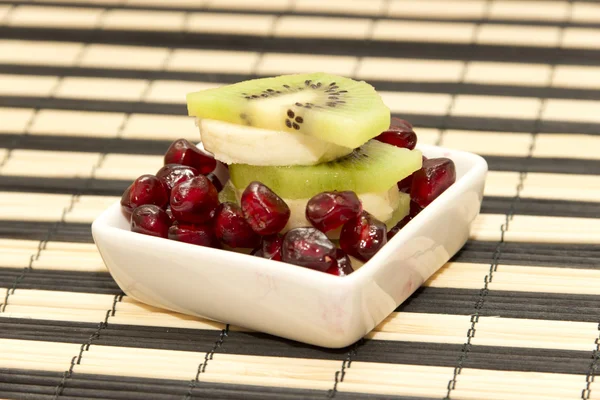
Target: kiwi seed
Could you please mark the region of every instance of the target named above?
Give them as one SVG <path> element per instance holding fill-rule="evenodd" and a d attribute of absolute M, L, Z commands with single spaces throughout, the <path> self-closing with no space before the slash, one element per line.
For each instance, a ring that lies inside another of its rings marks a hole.
<path fill-rule="evenodd" d="M 292 126 L 292 124 L 290 120 L 288 119 L 286 119 L 285 123 L 288 128 L 291 128 Z"/>
<path fill-rule="evenodd" d="M 288 117 L 290 118 L 294 118 L 295 115 L 293 111 L 292 110 L 288 110 L 287 113 Z"/>
<path fill-rule="evenodd" d="M 298 115 L 295 119 L 295 121 L 299 123 L 303 123 L 303 118 L 299 116 Z"/>
<path fill-rule="evenodd" d="M 297 130 L 301 129 L 300 128 L 300 126 L 296 123 L 294 123 L 292 124 L 294 129 Z"/>

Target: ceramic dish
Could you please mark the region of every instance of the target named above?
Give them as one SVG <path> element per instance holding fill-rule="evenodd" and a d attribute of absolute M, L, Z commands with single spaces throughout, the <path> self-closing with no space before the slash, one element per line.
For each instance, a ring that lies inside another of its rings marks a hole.
<path fill-rule="evenodd" d="M 366 264 L 349 276 L 339 277 L 292 265 L 228 251 L 192 245 L 131 232 L 118 202 L 101 214 L 92 225 L 93 236 L 105 264 L 120 288 L 130 297 L 153 306 L 202 317 L 323 347 L 338 348 L 352 344 L 373 329 L 460 249 L 468 238 L 471 225 L 480 211 L 487 166 L 483 158 L 473 154 L 421 144 L 420 149 L 426 157 L 449 157 L 456 163 L 457 181 L 398 233 Z"/>

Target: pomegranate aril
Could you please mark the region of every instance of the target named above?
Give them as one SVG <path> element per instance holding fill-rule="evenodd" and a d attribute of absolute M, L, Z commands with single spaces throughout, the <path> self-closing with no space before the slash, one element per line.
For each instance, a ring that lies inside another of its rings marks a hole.
<path fill-rule="evenodd" d="M 212 226 L 207 224 L 202 225 L 196 224 L 176 223 L 170 227 L 168 231 L 168 237 L 169 239 L 207 247 L 219 248 L 220 244 L 216 237 Z"/>
<path fill-rule="evenodd" d="M 206 176 L 216 188 L 217 192 L 221 192 L 223 188 L 223 185 L 219 179 L 215 174 L 211 173 L 210 173 L 206 175 Z"/>
<path fill-rule="evenodd" d="M 410 203 L 409 216 L 411 219 L 418 215 L 423 209 L 420 205 L 415 202 L 416 201 L 411 200 Z"/>
<path fill-rule="evenodd" d="M 412 184 L 413 174 L 412 174 L 397 183 L 398 188 L 400 192 L 406 193 L 410 193 L 411 188 Z"/>
<path fill-rule="evenodd" d="M 147 204 L 135 208 L 131 217 L 131 231 L 148 235 L 167 238 L 169 229 L 171 222 L 165 210 L 155 205 Z"/>
<path fill-rule="evenodd" d="M 456 181 L 456 172 L 454 162 L 447 158 L 433 158 L 425 161 L 422 168 L 414 173 L 413 180 L 410 193 L 412 201 L 422 208 L 427 206 Z"/>
<path fill-rule="evenodd" d="M 192 167 L 198 170 L 199 173 L 204 175 L 213 171 L 216 166 L 216 161 L 212 156 L 201 151 L 192 143 L 185 139 L 178 139 L 171 144 L 164 157 L 164 164 L 180 164 Z"/>
<path fill-rule="evenodd" d="M 151 204 L 163 208 L 168 204 L 169 198 L 169 192 L 166 186 L 156 176 L 147 174 L 137 178 L 130 187 L 129 192 L 129 203 L 131 208 L 134 209 L 142 205 Z M 123 204 L 123 199 L 120 203 Z"/>
<path fill-rule="evenodd" d="M 347 221 L 357 216 L 362 210 L 362 205 L 357 195 L 351 191 L 335 192 L 323 192 L 314 196 L 308 201 L 306 209 L 306 218 L 312 225 L 323 232 L 327 232 L 335 229 L 341 226 Z"/>
<path fill-rule="evenodd" d="M 171 192 L 170 204 L 173 215 L 176 220 L 194 223 L 204 223 L 210 220 L 219 204 L 218 195 L 217 191 L 213 184 L 204 175 L 200 175 L 183 182 L 174 187 Z"/>
<path fill-rule="evenodd" d="M 172 224 L 176 222 L 175 217 L 174 217 L 170 206 L 171 205 L 167 206 L 166 210 L 165 210 L 170 219 L 170 220 Z"/>
<path fill-rule="evenodd" d="M 290 230 L 285 234 L 282 247 L 282 261 L 304 267 L 326 272 L 330 267 L 336 263 L 336 248 L 334 244 L 323 232 L 311 227 L 302 227 Z"/>
<path fill-rule="evenodd" d="M 217 208 L 214 219 L 214 228 L 216 237 L 223 243 L 234 248 L 255 248 L 259 245 L 261 238 L 250 226 L 247 222 L 240 207 L 233 203 L 229 202 L 224 202 Z"/>
<path fill-rule="evenodd" d="M 336 256 L 336 263 L 329 268 L 326 272 L 333 275 L 340 276 L 346 276 L 350 274 L 354 271 L 351 265 L 351 261 L 347 254 L 341 249 L 337 249 Z"/>
<path fill-rule="evenodd" d="M 406 148 L 411 150 L 415 148 L 417 141 L 417 137 L 415 133 L 411 131 L 392 130 L 388 130 L 383 132 L 374 139 L 379 141 L 385 143 L 401 148 Z"/>
<path fill-rule="evenodd" d="M 377 219 L 364 210 L 359 216 L 347 222 L 343 227 L 340 236 L 340 247 L 348 254 L 357 258 L 362 261 L 367 261 L 375 255 L 383 246 L 387 241 L 387 228 L 385 224 Z"/>
<path fill-rule="evenodd" d="M 265 258 L 277 261 L 282 261 L 282 252 L 283 236 L 279 234 L 264 237 L 262 243 L 261 252 L 261 256 Z"/>
<path fill-rule="evenodd" d="M 122 213 L 128 218 L 130 218 L 131 214 L 132 213 L 134 208 L 132 207 L 130 197 L 131 189 L 133 185 L 132 183 L 126 190 L 125 190 L 122 196 L 120 201 Z"/>
<path fill-rule="evenodd" d="M 164 185 L 170 190 L 178 184 L 188 180 L 194 177 L 199 175 L 199 172 L 194 168 L 185 165 L 177 164 L 167 164 L 160 169 L 156 174 L 157 178 L 159 178 Z"/>
<path fill-rule="evenodd" d="M 407 215 L 392 228 L 387 232 L 387 239 L 388 241 L 398 233 L 412 218 L 410 215 Z"/>
<path fill-rule="evenodd" d="M 241 206 L 246 219 L 254 231 L 262 235 L 271 235 L 279 232 L 284 228 L 288 221 L 290 216 L 290 210 L 288 206 L 282 199 L 266 186 L 259 182 L 254 181 L 250 183 L 241 196 Z"/>

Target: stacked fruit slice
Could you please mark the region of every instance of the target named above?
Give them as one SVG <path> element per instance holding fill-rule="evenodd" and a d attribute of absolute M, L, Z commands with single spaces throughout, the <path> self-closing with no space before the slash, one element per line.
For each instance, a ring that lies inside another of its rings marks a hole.
<path fill-rule="evenodd" d="M 188 112 L 197 119 L 203 146 L 219 160 L 229 165 L 230 179 L 225 192 L 229 200 L 240 201 L 243 190 L 253 181 L 259 181 L 271 189 L 287 203 L 291 210 L 291 216 L 283 232 L 298 227 L 310 225 L 305 217 L 306 204 L 311 197 L 321 192 L 350 190 L 358 194 L 365 210 L 384 222 L 397 222 L 408 213 L 409 198 L 396 189 L 395 184 L 421 167 L 421 153 L 411 149 L 392 146 L 372 139 L 390 126 L 390 112 L 377 92 L 367 83 L 321 73 L 315 73 L 251 80 L 224 87 L 188 94 Z M 338 231 L 327 233 L 329 237 L 338 238 Z"/>
<path fill-rule="evenodd" d="M 451 184 L 455 178 L 454 164 L 448 159 L 425 159 L 415 147 L 417 138 L 410 124 L 401 120 L 390 121 L 390 112 L 374 89 L 369 84 L 341 77 L 319 73 L 252 80 L 187 95 L 189 113 L 197 118 L 204 152 L 183 138 L 174 142 L 165 155 L 165 166 L 154 175 L 145 175 L 137 179 L 124 193 L 121 204 L 133 231 L 198 245 L 246 252 L 256 256 L 289 263 L 341 276 L 353 272 L 352 262 L 366 262 L 380 250 L 390 238 Z M 228 170 L 226 180 L 219 180 L 217 171 Z"/>

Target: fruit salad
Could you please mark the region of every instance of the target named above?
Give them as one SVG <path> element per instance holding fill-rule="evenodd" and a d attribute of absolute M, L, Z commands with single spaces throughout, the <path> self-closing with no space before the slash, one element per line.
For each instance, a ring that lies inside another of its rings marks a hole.
<path fill-rule="evenodd" d="M 188 114 L 196 118 L 203 150 L 183 138 L 173 142 L 165 154 L 163 167 L 154 175 L 141 175 L 124 192 L 120 203 L 133 232 L 229 251 L 235 251 L 340 276 L 347 276 L 370 259 L 399 231 L 456 181 L 454 162 L 447 158 L 426 159 L 416 147 L 417 136 L 411 124 L 403 120 L 390 117 L 390 111 L 372 86 L 365 82 L 322 73 L 313 73 L 257 79 L 187 94 Z"/>

